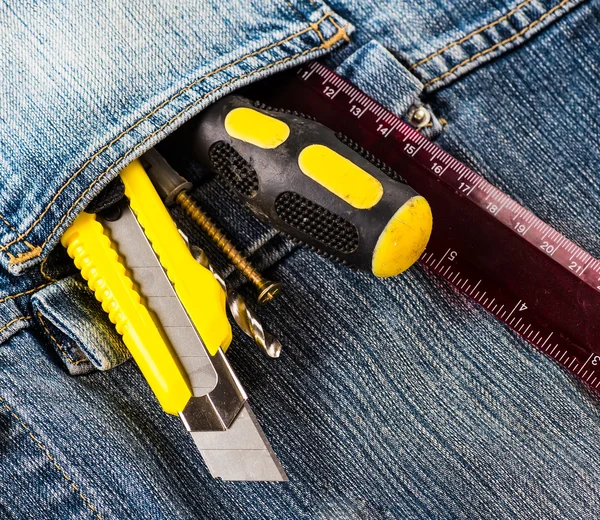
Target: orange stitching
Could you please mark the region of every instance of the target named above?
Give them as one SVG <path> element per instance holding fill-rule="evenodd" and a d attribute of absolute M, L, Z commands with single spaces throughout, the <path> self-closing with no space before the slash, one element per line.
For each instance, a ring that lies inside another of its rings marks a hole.
<path fill-rule="evenodd" d="M 290 0 L 284 0 L 287 4 L 293 11 L 296 15 L 304 20 L 318 35 L 320 39 L 324 44 L 325 40 L 319 28 L 319 22 L 311 23 L 309 19 L 302 13 L 292 4 Z"/>
<path fill-rule="evenodd" d="M 18 232 L 8 220 L 1 214 L 0 213 L 0 218 L 10 229 L 16 233 L 18 233 Z"/>
<path fill-rule="evenodd" d="M 197 79 L 164 101 L 143 117 L 141 118 L 92 155 L 61 187 L 38 217 L 23 233 L 19 233 L 17 237 L 0 247 L 0 252 L 4 251 L 13 244 L 19 241 L 29 234 L 33 228 L 37 225 L 49 210 L 59 196 L 73 180 L 77 176 L 97 157 L 103 152 L 132 130 L 154 115 L 158 111 L 172 101 L 206 79 L 241 62 L 247 58 L 255 56 L 263 52 L 283 44 L 314 29 L 309 26 L 298 32 L 287 37 L 241 57 L 228 64 L 224 65 Z M 331 12 L 326 12 L 317 23 L 319 24 L 330 15 Z M 20 263 L 26 260 L 24 260 L 15 263 Z M 33 256 L 39 256 L 39 253 Z"/>
<path fill-rule="evenodd" d="M 332 15 L 329 12 L 329 21 L 334 25 L 337 30 L 336 36 L 340 35 L 346 42 L 350 41 L 349 37 L 347 34 L 346 30 L 350 25 L 350 23 L 347 23 L 343 26 L 339 26 Z M 339 41 L 339 38 L 337 38 L 336 41 Z"/>
<path fill-rule="evenodd" d="M 45 272 L 45 267 L 47 262 L 50 256 L 46 256 L 42 261 L 40 265 L 40 273 L 44 278 L 50 282 L 57 282 L 58 280 L 54 278 Z"/>
<path fill-rule="evenodd" d="M 23 253 L 18 254 L 17 257 L 12 256 L 9 261 L 10 264 L 17 263 L 22 263 L 30 259 L 36 258 L 36 257 L 40 256 L 41 252 L 42 252 L 42 248 L 38 246 L 39 247 L 32 248 L 29 252 Z"/>
<path fill-rule="evenodd" d="M 35 287 L 22 292 L 4 297 L 4 298 L 0 299 L 0 303 L 25 295 L 29 294 L 49 285 L 50 285 L 51 282 L 46 282 L 48 283 L 45 283 Z"/>
<path fill-rule="evenodd" d="M 0 329 L 0 333 L 4 331 L 8 328 L 13 324 L 19 321 L 22 321 L 31 319 L 33 317 L 30 315 L 28 316 L 22 316 L 14 319 L 10 321 L 1 328 Z"/>
<path fill-rule="evenodd" d="M 320 29 L 319 24 L 318 22 L 314 23 L 310 23 L 310 27 L 316 32 L 320 39 L 322 43 L 325 43 L 325 39 Z"/>
<path fill-rule="evenodd" d="M 0 214 L 0 218 L 4 223 L 6 225 L 10 228 L 13 232 L 18 234 L 18 230 L 12 225 L 4 215 Z M 34 250 L 34 246 L 29 242 L 25 240 L 24 243 L 31 249 L 29 250 Z"/>
<path fill-rule="evenodd" d="M 262 71 L 302 56 L 310 52 L 323 48 L 329 48 L 343 38 L 347 38 L 345 31 L 346 25 L 326 42 L 291 56 L 282 59 L 259 68 L 232 79 L 226 82 L 212 90 L 186 107 L 168 121 L 129 150 L 121 157 L 114 162 L 88 186 L 67 211 L 53 229 L 41 246 L 42 249 L 49 242 L 56 231 L 68 216 L 73 209 L 97 183 L 117 165 L 128 157 L 132 153 L 174 121 L 179 118 L 186 112 L 201 102 L 206 98 L 215 92 L 233 83 Z M 19 264 L 31 258 L 29 255 L 27 259 L 17 258 L 10 261 L 11 265 Z"/>
<path fill-rule="evenodd" d="M 509 12 L 496 20 L 485 25 L 477 29 L 458 40 L 451 43 L 409 67 L 409 70 L 413 70 L 449 49 L 455 46 L 463 43 L 472 37 L 504 21 L 514 14 L 517 11 L 521 9 L 531 2 L 533 0 L 524 0 Z"/>
<path fill-rule="evenodd" d="M 95 515 L 99 520 L 103 520 L 96 508 L 87 497 L 83 495 L 79 487 L 74 483 L 72 479 L 57 462 L 55 458 L 53 458 L 48 450 L 32 432 L 30 428 L 25 423 L 6 402 L 1 396 L 0 401 L 10 413 L 20 424 L 24 430 L 28 433 L 29 437 L 34 441 L 52 463 L 56 469 L 60 471 L 65 479 L 69 482 L 71 487 L 77 492 L 84 503 Z"/>
<path fill-rule="evenodd" d="M 85 359 L 80 359 L 76 361 L 72 359 L 70 355 L 64 349 L 55 338 L 47 327 L 45 323 L 40 312 L 38 310 L 37 316 L 42 326 L 55 345 L 67 358 L 72 364 L 77 365 L 88 360 Z"/>
<path fill-rule="evenodd" d="M 565 4 L 572 0 L 562 0 L 561 2 L 545 13 L 538 19 L 531 23 L 526 27 L 511 37 L 502 41 L 487 49 L 478 53 L 455 66 L 448 71 L 424 84 L 424 88 L 431 86 L 434 83 L 443 79 L 454 72 L 459 68 L 471 62 L 480 57 L 492 52 L 500 46 L 511 42 L 519 37 L 549 16 Z"/>

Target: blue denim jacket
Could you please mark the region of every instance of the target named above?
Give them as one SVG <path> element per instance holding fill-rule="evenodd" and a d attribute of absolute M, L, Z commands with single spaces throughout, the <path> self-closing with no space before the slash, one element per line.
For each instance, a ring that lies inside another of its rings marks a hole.
<path fill-rule="evenodd" d="M 169 157 L 199 186 L 193 194 L 264 268 L 272 266 L 287 285 L 283 300 L 263 311 L 263 317 L 286 346 L 286 354 L 274 364 L 261 359 L 243 337 L 236 338 L 230 354 L 265 431 L 291 479 L 289 484 L 226 484 L 211 479 L 177 419 L 163 414 L 112 327 L 58 245 L 61 234 L 91 199 L 129 162 L 164 139 L 218 97 L 275 72 L 318 57 L 401 116 L 425 102 L 435 117 L 427 135 L 594 254 L 600 253 L 599 189 L 596 173 L 600 170 L 598 83 L 600 6 L 597 0 L 500 0 L 484 4 L 466 0 L 366 2 L 320 0 L 135 2 L 81 4 L 74 2 L 5 2 L 0 9 L 0 265 L 0 509 L 3 518 L 487 518 L 594 517 L 599 504 L 598 398 L 483 312 L 417 266 L 400 279 L 382 281 L 341 267 L 291 245 L 239 206 L 219 185 L 206 178 L 190 157 Z M 204 240 L 183 220 L 180 225 L 197 242 Z"/>

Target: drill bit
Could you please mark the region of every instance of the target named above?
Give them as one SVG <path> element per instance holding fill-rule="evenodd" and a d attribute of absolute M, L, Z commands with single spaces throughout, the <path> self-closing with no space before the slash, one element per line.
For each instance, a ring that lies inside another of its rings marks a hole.
<path fill-rule="evenodd" d="M 212 266 L 207 256 L 203 250 L 196 246 L 191 246 L 190 250 L 197 261 L 206 268 L 209 269 L 226 292 L 227 302 L 231 313 L 236 323 L 245 334 L 252 338 L 260 349 L 268 356 L 272 358 L 278 358 L 281 353 L 282 346 L 278 339 L 265 330 L 253 310 L 249 308 L 241 295 L 232 288 L 228 288 L 224 279 Z"/>

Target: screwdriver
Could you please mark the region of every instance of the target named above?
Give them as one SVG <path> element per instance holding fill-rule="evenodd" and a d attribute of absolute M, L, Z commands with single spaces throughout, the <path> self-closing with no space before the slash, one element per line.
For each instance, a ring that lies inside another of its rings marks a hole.
<path fill-rule="evenodd" d="M 408 268 L 420 257 L 426 246 L 432 231 L 432 216 L 429 204 L 398 176 L 347 138 L 310 118 L 294 112 L 273 109 L 238 95 L 229 95 L 216 102 L 189 123 L 189 144 L 200 162 L 215 172 L 222 182 L 241 199 L 253 213 L 290 237 L 337 261 L 371 272 L 379 277 L 395 276 Z"/>

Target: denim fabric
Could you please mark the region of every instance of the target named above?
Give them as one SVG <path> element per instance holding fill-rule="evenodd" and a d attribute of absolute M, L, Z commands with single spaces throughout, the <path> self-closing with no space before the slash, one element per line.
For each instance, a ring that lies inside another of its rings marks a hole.
<path fill-rule="evenodd" d="M 57 3 L 13 2 L 2 3 L 0 33 L 5 51 L 0 57 L 0 118 L 3 138 L 0 147 L 0 166 L 3 172 L 0 182 L 0 263 L 17 275 L 28 266 L 40 263 L 75 216 L 125 164 L 138 156 L 215 99 L 248 82 L 318 56 L 345 40 L 353 28 L 318 0 L 251 3 L 240 0 L 233 2 L 128 2 L 97 3 L 82 9 L 74 2 Z"/>
<path fill-rule="evenodd" d="M 0 239 L 5 246 L 38 220 L 51 199 L 57 198 L 29 233 L 3 250 L 0 274 L 0 511 L 2 518 L 325 518 L 330 519 L 433 518 L 596 518 L 600 503 L 600 413 L 598 397 L 475 305 L 419 266 L 393 280 L 382 280 L 338 266 L 309 251 L 297 249 L 257 221 L 178 148 L 176 134 L 159 145 L 172 162 L 197 184 L 193 195 L 262 267 L 272 266 L 269 275 L 286 283 L 282 299 L 259 311 L 265 323 L 286 349 L 279 361 L 266 360 L 243 334 L 236 334 L 229 356 L 248 393 L 254 410 L 291 480 L 288 484 L 224 483 L 211 478 L 178 418 L 164 414 L 99 309 L 85 291 L 59 247 L 48 255 L 61 230 L 110 176 L 128 160 L 175 129 L 180 119 L 162 125 L 213 89 L 221 96 L 234 76 L 270 66 L 263 74 L 331 49 L 327 62 L 404 117 L 419 100 L 432 108 L 435 124 L 430 134 L 437 142 L 595 255 L 600 255 L 599 235 L 600 109 L 598 95 L 600 1 L 449 2 L 329 2 L 335 13 L 311 28 L 329 10 L 314 0 L 292 3 L 162 6 L 164 16 L 131 4 L 105 4 L 104 18 L 75 9 L 18 4 L 2 28 L 3 40 L 13 52 L 2 55 L 0 212 L 6 219 Z M 309 27 L 302 35 L 241 63 L 245 65 L 189 92 L 190 98 L 168 101 L 179 86 Z M 68 38 L 88 42 L 86 63 L 47 50 L 66 48 Z M 64 92 L 19 77 L 21 68 L 40 81 L 50 72 L 61 76 Z M 182 215 L 175 214 L 193 243 L 207 244 Z M 61 185 L 97 151 L 107 146 L 60 194 Z M 134 121 L 146 117 L 145 122 L 113 144 L 108 144 Z M 224 37 L 223 20 L 235 20 L 237 37 Z M 341 41 L 356 27 L 345 47 L 318 48 L 326 41 Z M 124 53 L 105 52 L 126 42 L 138 45 Z M 66 31 L 51 30 L 59 14 Z M 138 41 L 140 26 L 155 36 Z M 190 114 L 214 98 L 209 95 L 186 114 Z M 190 13 L 205 22 L 189 25 Z"/>

